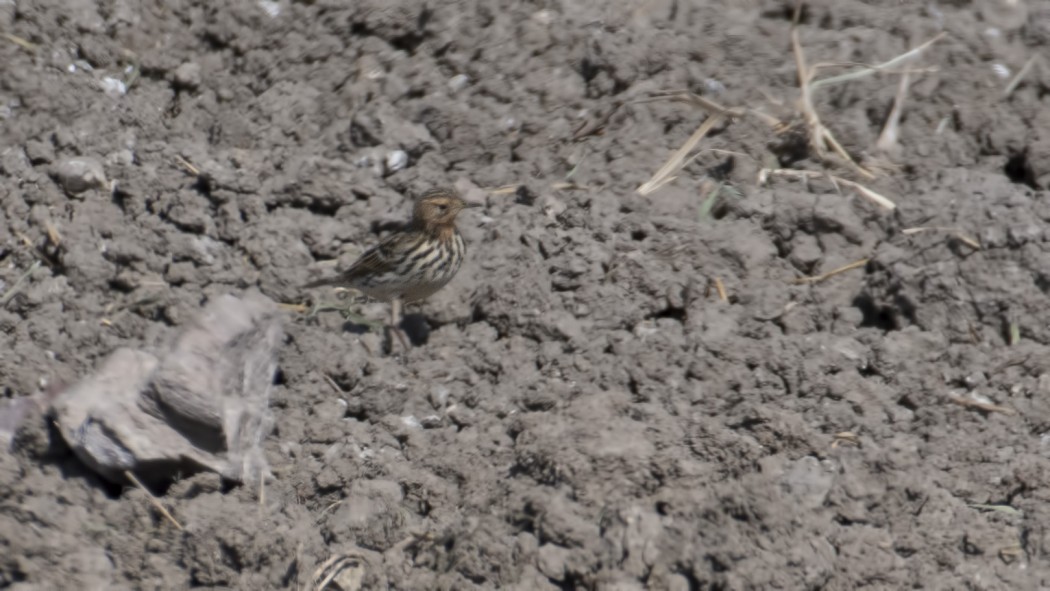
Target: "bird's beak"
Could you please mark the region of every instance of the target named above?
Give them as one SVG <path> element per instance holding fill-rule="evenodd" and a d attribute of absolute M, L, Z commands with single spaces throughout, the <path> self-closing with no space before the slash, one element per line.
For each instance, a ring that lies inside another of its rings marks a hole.
<path fill-rule="evenodd" d="M 469 209 L 480 208 L 484 206 L 484 204 L 483 203 L 471 202 L 464 202 L 464 206 L 462 207 Z"/>

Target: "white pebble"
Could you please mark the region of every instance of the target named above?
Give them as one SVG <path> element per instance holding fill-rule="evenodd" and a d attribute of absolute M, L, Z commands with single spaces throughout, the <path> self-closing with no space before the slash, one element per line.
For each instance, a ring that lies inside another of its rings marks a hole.
<path fill-rule="evenodd" d="M 553 23 L 555 19 L 555 14 L 553 11 L 546 9 L 542 9 L 532 14 L 530 18 L 543 25 L 549 25 Z"/>
<path fill-rule="evenodd" d="M 723 93 L 727 90 L 724 84 L 717 80 L 712 78 L 708 78 L 704 80 L 704 87 L 707 93 L 715 95 Z"/>
<path fill-rule="evenodd" d="M 993 70 L 998 77 L 1002 79 L 1006 79 L 1010 77 L 1011 73 L 1010 69 L 1006 66 L 1002 64 L 993 64 L 992 67 Z"/>
<path fill-rule="evenodd" d="M 408 160 L 408 154 L 402 150 L 395 150 L 388 153 L 385 161 L 386 169 L 388 174 L 402 170 L 407 166 Z"/>
<path fill-rule="evenodd" d="M 406 426 L 414 429 L 418 429 L 422 427 L 421 423 L 415 416 L 409 415 L 402 418 L 402 423 Z"/>
<path fill-rule="evenodd" d="M 107 155 L 106 162 L 108 165 L 115 166 L 129 166 L 134 164 L 134 153 L 126 148 L 121 150 L 118 150 Z"/>
<path fill-rule="evenodd" d="M 447 405 L 450 394 L 450 389 L 442 385 L 433 385 L 430 390 L 430 403 L 435 409 L 439 409 L 443 408 Z"/>
<path fill-rule="evenodd" d="M 281 9 L 279 3 L 275 1 L 269 0 L 259 0 L 258 4 L 262 10 L 268 14 L 272 18 L 279 16 Z"/>
<path fill-rule="evenodd" d="M 448 82 L 448 86 L 451 92 L 456 93 L 465 88 L 470 82 L 470 78 L 464 74 L 459 74 L 452 77 Z"/>
<path fill-rule="evenodd" d="M 104 92 L 108 95 L 116 97 L 125 95 L 127 91 L 127 88 L 124 82 L 118 79 L 110 77 L 104 77 L 101 81 L 101 85 Z"/>

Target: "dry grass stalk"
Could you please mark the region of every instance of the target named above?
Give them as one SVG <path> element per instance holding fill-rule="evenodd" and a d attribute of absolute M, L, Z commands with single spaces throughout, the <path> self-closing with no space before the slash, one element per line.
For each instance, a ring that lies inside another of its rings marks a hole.
<path fill-rule="evenodd" d="M 716 277 L 714 280 L 715 287 L 718 294 L 720 300 L 724 302 L 728 302 L 728 297 L 727 292 L 723 283 L 721 279 Z"/>
<path fill-rule="evenodd" d="M 551 188 L 555 190 L 575 190 L 586 191 L 592 189 L 589 187 L 572 182 L 556 182 L 551 184 Z"/>
<path fill-rule="evenodd" d="M 631 104 L 640 104 L 658 101 L 667 101 L 683 103 L 704 111 L 711 115 L 718 115 L 730 120 L 741 118 L 747 116 L 756 118 L 767 125 L 777 130 L 783 129 L 787 127 L 785 123 L 774 117 L 757 109 L 736 107 L 728 108 L 710 99 L 686 90 L 664 91 L 652 93 L 649 97 L 636 100 Z"/>
<path fill-rule="evenodd" d="M 53 246 L 57 248 L 61 247 L 62 241 L 61 235 L 58 230 L 54 223 L 49 220 L 46 223 L 46 230 L 49 240 Z"/>
<path fill-rule="evenodd" d="M 41 262 L 38 260 L 31 265 L 28 270 L 18 277 L 14 283 L 0 298 L 0 309 L 4 306 L 17 294 L 25 280 L 40 266 Z"/>
<path fill-rule="evenodd" d="M 723 115 L 711 114 L 687 140 L 653 176 L 650 180 L 640 186 L 636 191 L 642 195 L 648 195 L 677 178 L 677 173 L 686 165 L 686 157 L 712 128 L 723 120 Z"/>
<path fill-rule="evenodd" d="M 688 158 L 686 157 L 710 131 L 714 127 L 724 120 L 731 120 L 746 116 L 752 116 L 777 130 L 785 129 L 786 125 L 778 119 L 756 110 L 744 108 L 727 108 L 714 101 L 688 91 L 667 91 L 654 94 L 648 97 L 633 102 L 637 104 L 665 100 L 687 104 L 708 113 L 708 117 L 686 141 L 649 180 L 638 188 L 637 192 L 642 195 L 651 194 L 675 179 L 680 171 L 700 153 Z M 712 150 L 739 155 L 744 154 L 722 150 Z"/>
<path fill-rule="evenodd" d="M 954 396 L 948 396 L 949 401 L 965 408 L 978 410 L 987 413 L 999 413 L 1007 415 L 1013 415 L 1017 412 L 1011 408 L 968 397 Z"/>
<path fill-rule="evenodd" d="M 337 507 L 344 502 L 341 500 L 337 500 L 327 506 L 318 514 L 317 520 L 318 524 L 322 518 L 331 510 Z"/>
<path fill-rule="evenodd" d="M 265 476 L 260 473 L 259 486 L 258 500 L 259 510 L 259 514 L 260 518 L 263 514 L 263 510 L 265 505 Z"/>
<path fill-rule="evenodd" d="M 810 85 L 811 91 L 822 87 L 859 79 L 879 73 L 911 73 L 937 71 L 933 69 L 906 69 L 898 72 L 893 69 L 918 57 L 928 47 L 945 37 L 948 34 L 943 32 L 919 46 L 908 51 L 882 64 L 871 66 L 862 65 L 860 69 L 824 79 L 813 81 Z M 835 64 L 816 64 L 810 70 L 814 70 L 831 67 Z"/>
<path fill-rule="evenodd" d="M 910 235 L 930 231 L 940 231 L 949 233 L 956 238 L 965 244 L 976 250 L 983 249 L 978 241 L 965 235 L 960 228 L 935 226 L 927 227 L 915 227 L 903 229 L 902 233 L 906 235 Z"/>
<path fill-rule="evenodd" d="M 899 123 L 900 117 L 910 81 L 909 73 L 905 72 L 901 77 L 893 105 L 882 130 L 876 142 L 876 149 L 883 151 L 889 151 L 896 146 L 899 138 Z"/>
<path fill-rule="evenodd" d="M 1024 79 L 1038 60 L 1038 54 L 1033 54 L 1026 62 L 1004 89 L 1003 96 L 1005 98 L 1009 97 Z"/>
<path fill-rule="evenodd" d="M 1023 557 L 1025 554 L 1023 546 L 1019 544 L 1015 544 L 1001 548 L 998 553 L 1001 560 L 1008 564 L 1012 563 L 1016 560 Z"/>
<path fill-rule="evenodd" d="M 571 140 L 576 142 L 591 136 L 597 136 L 602 135 L 609 122 L 612 118 L 622 107 L 624 103 L 616 100 L 610 108 L 596 118 L 589 119 L 581 124 L 575 131 Z"/>
<path fill-rule="evenodd" d="M 35 248 L 32 240 L 26 235 L 19 231 L 15 230 L 14 233 L 19 239 L 23 244 L 23 245 L 32 249 Z"/>
<path fill-rule="evenodd" d="M 331 376 L 326 373 L 322 375 L 325 380 L 334 390 L 340 394 L 345 395 L 346 393 Z"/>
<path fill-rule="evenodd" d="M 141 489 L 155 509 L 179 530 L 182 531 L 183 527 L 159 501 L 142 483 L 131 471 L 125 471 L 124 474 L 127 479 L 134 484 L 137 488 Z"/>
<path fill-rule="evenodd" d="M 521 185 L 517 184 L 512 184 L 490 190 L 489 194 L 494 196 L 512 194 L 516 193 Z"/>
<path fill-rule="evenodd" d="M 191 174 L 194 176 L 200 176 L 200 170 L 180 155 L 176 155 L 175 158 L 178 164 L 179 164 Z"/>
<path fill-rule="evenodd" d="M 842 431 L 834 434 L 831 448 L 834 449 L 840 446 L 844 446 L 861 447 L 861 442 L 858 435 L 849 431 Z"/>
<path fill-rule="evenodd" d="M 361 556 L 355 553 L 347 553 L 334 555 L 317 567 L 312 577 L 313 591 L 324 591 L 333 589 L 332 585 L 340 591 L 359 591 L 362 587 L 364 576 L 366 572 L 366 560 Z"/>
<path fill-rule="evenodd" d="M 38 49 L 37 45 L 21 37 L 8 33 L 3 33 L 4 37 L 27 51 L 34 52 Z"/>
<path fill-rule="evenodd" d="M 791 282 L 795 284 L 809 284 L 818 283 L 836 275 L 865 266 L 870 260 L 868 257 L 848 264 L 820 275 L 807 277 L 797 278 Z"/>
<path fill-rule="evenodd" d="M 805 180 L 817 178 L 826 178 L 836 185 L 843 185 L 852 189 L 863 197 L 886 209 L 893 210 L 897 207 L 893 201 L 870 189 L 858 183 L 828 173 L 804 170 L 784 169 L 767 169 L 760 169 L 758 184 L 763 185 L 767 183 L 770 176 L 781 176 Z"/>
<path fill-rule="evenodd" d="M 811 84 L 814 74 L 813 70 L 809 68 L 799 39 L 798 23 L 801 13 L 802 2 L 799 1 L 796 6 L 791 32 L 791 39 L 793 52 L 795 59 L 800 91 L 798 106 L 807 127 L 810 147 L 822 161 L 829 161 L 829 148 L 841 158 L 847 166 L 857 174 L 869 180 L 874 179 L 875 175 L 855 162 L 823 124 L 812 102 Z"/>
<path fill-rule="evenodd" d="M 875 174 L 855 161 L 823 123 L 812 102 L 814 89 L 882 73 L 902 74 L 902 78 L 893 108 L 880 135 L 877 147 L 887 150 L 898 141 L 900 115 L 912 73 L 931 70 L 899 69 L 903 65 L 916 58 L 930 46 L 946 36 L 942 33 L 914 48 L 881 64 L 872 66 L 862 65 L 858 70 L 815 81 L 816 72 L 823 68 L 840 67 L 844 64 L 822 64 L 808 65 L 800 40 L 799 26 L 802 4 L 800 0 L 796 4 L 791 31 L 791 40 L 800 92 L 796 106 L 806 127 L 810 148 L 819 159 L 826 162 L 839 160 L 856 175 L 868 180 L 875 179 Z M 791 126 L 776 118 L 756 110 L 747 108 L 728 108 L 716 102 L 688 91 L 667 91 L 631 102 L 633 104 L 664 100 L 681 102 L 705 111 L 709 116 L 693 134 L 637 192 L 647 196 L 673 180 L 676 176 L 692 159 L 686 157 L 716 124 L 724 120 L 731 120 L 745 116 L 753 116 L 770 126 L 778 133 L 786 132 Z M 820 172 L 798 170 L 764 169 L 760 174 L 760 184 L 771 175 L 791 176 L 805 180 L 825 175 L 833 184 L 848 186 L 863 197 L 884 208 L 892 210 L 896 208 L 895 202 L 856 182 Z"/>

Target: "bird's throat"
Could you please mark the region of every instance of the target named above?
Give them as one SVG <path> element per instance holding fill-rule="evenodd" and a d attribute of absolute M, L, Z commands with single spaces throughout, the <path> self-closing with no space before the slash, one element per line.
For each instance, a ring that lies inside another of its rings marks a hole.
<path fill-rule="evenodd" d="M 424 232 L 433 238 L 439 241 L 445 242 L 453 239 L 456 229 L 454 224 L 444 223 L 429 223 L 423 225 Z"/>

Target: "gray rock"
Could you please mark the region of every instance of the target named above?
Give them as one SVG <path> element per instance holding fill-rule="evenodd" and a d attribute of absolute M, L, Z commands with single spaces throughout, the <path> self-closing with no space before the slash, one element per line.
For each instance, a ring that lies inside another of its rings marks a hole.
<path fill-rule="evenodd" d="M 44 164 L 52 162 L 55 157 L 54 149 L 50 142 L 46 142 L 37 140 L 31 140 L 26 143 L 25 151 L 28 157 L 33 164 Z"/>
<path fill-rule="evenodd" d="M 96 159 L 88 157 L 75 157 L 62 160 L 55 165 L 51 173 L 60 186 L 69 193 L 74 194 L 80 193 L 90 189 L 105 186 L 107 181 L 102 164 Z"/>
<path fill-rule="evenodd" d="M 100 475 L 117 482 L 124 482 L 123 471 L 131 471 L 148 480 L 168 480 L 187 465 L 216 472 L 231 480 L 253 482 L 270 474 L 260 444 L 272 428 L 269 397 L 276 368 L 276 351 L 283 334 L 277 308 L 271 300 L 256 294 L 241 299 L 228 295 L 214 299 L 168 352 L 159 357 L 131 349 L 120 349 L 111 354 L 96 372 L 60 394 L 52 405 L 60 431 L 78 458 Z"/>
<path fill-rule="evenodd" d="M 183 88 L 189 90 L 195 90 L 201 85 L 201 68 L 199 64 L 194 62 L 187 62 L 180 65 L 174 72 L 174 80 L 177 87 Z"/>

